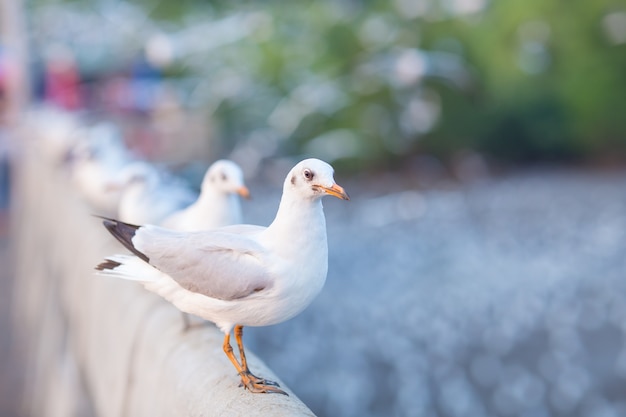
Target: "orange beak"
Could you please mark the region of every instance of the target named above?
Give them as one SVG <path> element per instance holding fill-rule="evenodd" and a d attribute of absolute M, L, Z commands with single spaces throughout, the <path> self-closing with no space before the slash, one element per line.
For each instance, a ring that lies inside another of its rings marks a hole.
<path fill-rule="evenodd" d="M 320 186 L 320 188 L 326 192 L 326 194 L 339 198 L 343 200 L 350 200 L 349 196 L 342 187 L 337 184 L 334 184 L 330 187 L 326 187 Z"/>
<path fill-rule="evenodd" d="M 243 186 L 240 186 L 236 191 L 237 194 L 246 199 L 250 199 L 250 193 L 247 187 Z"/>

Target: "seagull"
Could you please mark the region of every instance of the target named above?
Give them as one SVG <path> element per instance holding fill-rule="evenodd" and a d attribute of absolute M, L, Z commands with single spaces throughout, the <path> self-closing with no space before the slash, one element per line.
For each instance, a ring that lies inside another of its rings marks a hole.
<path fill-rule="evenodd" d="M 244 183 L 242 170 L 237 164 L 229 160 L 222 159 L 215 162 L 208 168 L 203 179 L 199 196 L 196 202 L 187 207 L 168 215 L 159 225 L 172 230 L 187 232 L 206 230 L 242 223 L 242 213 L 239 196 L 249 199 L 250 193 Z M 192 327 L 187 314 L 183 312 L 184 330 L 188 330 Z"/>
<path fill-rule="evenodd" d="M 122 136 L 113 125 L 103 123 L 90 128 L 85 135 L 86 140 L 76 143 L 69 156 L 71 178 L 74 186 L 85 201 L 99 212 L 110 214 L 116 213 L 121 196 L 121 187 L 110 187 L 111 183 L 115 181 L 121 170 L 133 161 L 133 157 L 124 145 Z"/>
<path fill-rule="evenodd" d="M 327 195 L 349 201 L 349 196 L 334 180 L 334 171 L 330 165 L 318 159 L 306 159 L 297 164 L 288 174 L 284 182 L 282 196 L 275 219 L 268 227 L 249 225 L 235 225 L 201 232 L 178 232 L 152 225 L 138 226 L 104 218 L 103 225 L 134 255 L 112 255 L 96 267 L 100 274 L 140 281 L 146 289 L 160 295 L 184 312 L 195 315 L 212 322 L 224 333 L 223 350 L 239 374 L 243 387 L 254 393 L 273 393 L 286 394 L 277 383 L 252 374 L 247 364 L 242 337 L 244 326 L 267 326 L 285 321 L 297 315 L 308 306 L 321 290 L 325 282 L 328 268 L 328 251 L 325 219 L 321 199 Z M 235 357 L 230 341 L 231 332 L 235 334 L 240 360 Z"/>
<path fill-rule="evenodd" d="M 181 182 L 174 179 L 157 170 L 153 165 L 143 161 L 135 161 L 125 167 L 121 172 L 117 182 L 111 184 L 111 188 L 122 187 L 122 192 L 118 208 L 118 216 L 120 220 L 134 224 L 158 224 L 171 214 L 193 203 L 196 198 L 195 194 Z"/>
<path fill-rule="evenodd" d="M 227 160 L 218 160 L 211 165 L 204 176 L 199 197 L 194 203 L 187 207 L 171 214 L 160 223 L 161 226 L 169 229 L 188 232 L 213 229 L 220 227 L 243 223 L 239 196 L 249 198 L 249 190 L 245 187 L 241 168 L 234 162 Z"/>

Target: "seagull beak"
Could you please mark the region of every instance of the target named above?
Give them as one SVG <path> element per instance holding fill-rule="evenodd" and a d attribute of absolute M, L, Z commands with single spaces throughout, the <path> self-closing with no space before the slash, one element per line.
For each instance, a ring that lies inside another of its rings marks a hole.
<path fill-rule="evenodd" d="M 350 200 L 350 199 L 348 195 L 342 187 L 337 184 L 334 184 L 330 187 L 326 187 L 322 186 L 320 187 L 326 194 L 339 198 L 343 200 Z"/>
<path fill-rule="evenodd" d="M 111 192 L 116 192 L 122 190 L 123 187 L 121 183 L 117 182 L 110 182 L 104 185 L 104 191 L 108 193 Z"/>
<path fill-rule="evenodd" d="M 250 199 L 250 193 L 247 187 L 243 186 L 240 186 L 236 191 L 237 194 L 246 199 Z"/>

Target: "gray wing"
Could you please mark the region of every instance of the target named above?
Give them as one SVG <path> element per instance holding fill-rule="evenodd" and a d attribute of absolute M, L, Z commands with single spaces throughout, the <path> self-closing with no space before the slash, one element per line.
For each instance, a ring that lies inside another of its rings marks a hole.
<path fill-rule="evenodd" d="M 214 298 L 225 300 L 239 299 L 269 288 L 273 281 L 264 261 L 266 250 L 249 236 L 221 231 L 210 231 L 190 233 L 180 233 L 154 226 L 140 227 L 133 238 L 133 245 L 148 257 L 150 264 L 171 277 L 185 289 Z"/>

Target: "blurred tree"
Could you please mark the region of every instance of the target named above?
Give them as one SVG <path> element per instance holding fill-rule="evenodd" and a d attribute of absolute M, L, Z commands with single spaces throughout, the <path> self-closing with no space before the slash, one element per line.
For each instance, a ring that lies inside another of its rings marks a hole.
<path fill-rule="evenodd" d="M 355 168 L 374 165 L 391 166 L 418 153 L 431 153 L 446 159 L 461 150 L 473 150 L 512 161 L 569 160 L 612 153 L 626 156 L 626 93 L 626 5 L 617 0 L 582 1 L 538 0 L 513 0 L 505 3 L 482 0 L 452 0 L 441 3 L 423 0 L 317 1 L 312 0 L 249 2 L 140 0 L 150 24 L 126 24 L 128 36 L 150 36 L 160 31 L 160 44 L 172 49 L 173 60 L 164 71 L 176 80 L 194 80 L 194 88 L 184 83 L 189 104 L 203 105 L 220 126 L 225 148 L 232 148 L 263 137 L 265 147 L 279 153 L 317 155 Z M 134 11 L 121 7 L 128 21 L 141 22 Z M 107 25 L 117 21 L 113 7 L 107 13 Z M 123 46 L 130 42 L 111 38 L 108 43 Z M 86 38 L 73 31 L 70 43 Z M 53 39 L 48 30 L 46 40 Z"/>
<path fill-rule="evenodd" d="M 484 12 L 472 19 L 457 19 L 431 25 L 426 46 L 435 48 L 442 37 L 454 36 L 462 46 L 464 56 L 473 69 L 475 83 L 471 91 L 458 94 L 445 94 L 443 119 L 439 127 L 424 143 L 424 149 L 432 148 L 444 153 L 453 151 L 460 146 L 472 147 L 504 158 L 524 161 L 540 159 L 569 159 L 574 157 L 595 156 L 608 152 L 626 154 L 626 119 L 622 116 L 626 95 L 618 93 L 626 89 L 626 41 L 616 42 L 611 40 L 606 21 L 612 13 L 624 13 L 626 9 L 623 4 L 611 1 L 584 2 L 577 1 L 565 3 L 558 1 L 529 0 L 508 2 L 493 2 Z M 626 33 L 626 17 L 617 30 Z"/>

